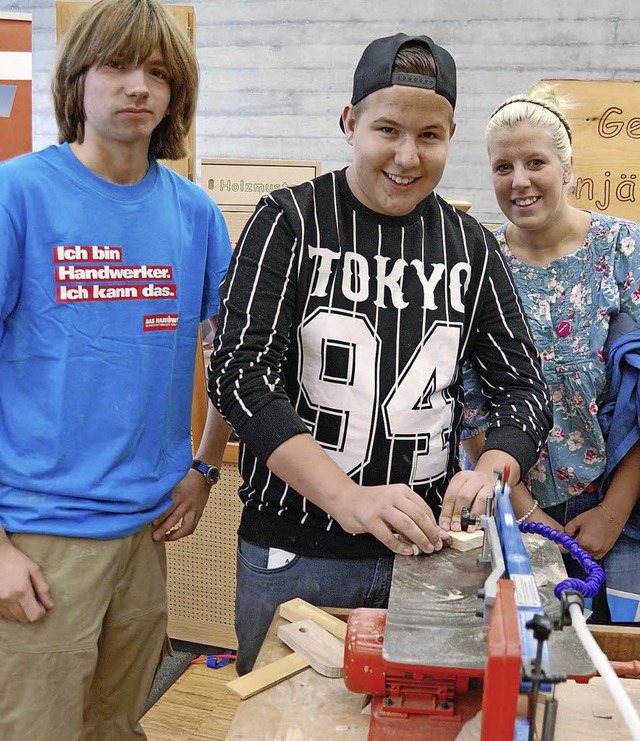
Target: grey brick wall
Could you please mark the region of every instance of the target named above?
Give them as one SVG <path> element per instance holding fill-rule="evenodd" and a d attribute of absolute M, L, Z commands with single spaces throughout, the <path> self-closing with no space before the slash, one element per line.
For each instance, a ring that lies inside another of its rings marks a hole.
<path fill-rule="evenodd" d="M 362 49 L 372 38 L 397 32 L 426 33 L 451 51 L 459 65 L 457 128 L 440 192 L 445 197 L 470 201 L 474 216 L 489 223 L 503 220 L 493 197 L 483 138 L 484 125 L 493 108 L 507 96 L 525 90 L 542 78 L 640 80 L 640 4 L 635 0 L 539 0 L 535 3 L 521 0 L 421 0 L 192 0 L 195 9 L 197 48 L 201 66 L 202 82 L 196 128 L 196 157 L 241 157 L 320 160 L 324 172 L 347 164 L 351 153 L 337 125 L 338 115 L 349 98 L 352 73 Z M 48 85 L 55 47 L 55 0 L 0 0 L 0 11 L 32 12 L 34 52 L 34 149 L 56 141 L 55 123 L 50 111 Z"/>

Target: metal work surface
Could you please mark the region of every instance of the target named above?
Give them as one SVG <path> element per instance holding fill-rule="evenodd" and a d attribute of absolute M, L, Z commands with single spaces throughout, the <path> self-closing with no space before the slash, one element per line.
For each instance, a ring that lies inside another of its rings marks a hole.
<path fill-rule="evenodd" d="M 392 581 L 382 655 L 389 662 L 421 666 L 454 667 L 471 670 L 483 670 L 486 664 L 488 624 L 475 612 L 483 606 L 477 595 L 490 571 L 475 565 L 481 549 L 463 552 L 444 547 L 440 552 L 426 556 L 396 556 Z M 557 546 L 542 536 L 527 533 L 523 538 L 547 615 L 555 620 L 560 614 L 560 604 L 552 593 L 556 583 L 567 577 Z M 549 643 L 551 672 L 586 677 L 593 673 L 593 666 L 572 628 L 552 632 Z"/>

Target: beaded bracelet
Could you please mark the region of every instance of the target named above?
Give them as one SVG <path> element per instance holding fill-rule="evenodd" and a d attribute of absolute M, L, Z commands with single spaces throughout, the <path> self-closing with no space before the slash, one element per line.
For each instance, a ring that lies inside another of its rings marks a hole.
<path fill-rule="evenodd" d="M 620 524 L 608 511 L 602 503 L 599 503 L 598 506 L 599 507 L 604 511 L 608 518 L 610 523 L 612 523 L 622 530 L 624 530 L 624 525 Z"/>
<path fill-rule="evenodd" d="M 537 508 L 538 506 L 538 502 L 534 499 L 534 503 L 530 509 L 526 514 L 521 517 L 516 519 L 516 522 L 518 525 L 526 521 L 533 513 Z"/>

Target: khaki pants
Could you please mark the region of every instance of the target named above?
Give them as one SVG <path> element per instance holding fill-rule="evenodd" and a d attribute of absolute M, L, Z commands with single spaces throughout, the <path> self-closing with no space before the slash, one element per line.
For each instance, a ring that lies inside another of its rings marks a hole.
<path fill-rule="evenodd" d="M 31 625 L 0 619 L 0 740 L 7 741 L 121 741 L 146 738 L 138 722 L 143 710 L 167 641 L 166 567 L 164 542 L 154 543 L 150 526 L 129 537 L 109 541 L 26 534 L 10 534 L 13 544 L 40 565 L 51 588 L 56 606 L 41 620 Z"/>

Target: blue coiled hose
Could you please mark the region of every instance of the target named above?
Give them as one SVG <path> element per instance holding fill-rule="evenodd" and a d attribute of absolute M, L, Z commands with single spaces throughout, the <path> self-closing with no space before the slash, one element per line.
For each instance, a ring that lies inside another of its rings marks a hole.
<path fill-rule="evenodd" d="M 599 591 L 605 579 L 605 571 L 578 543 L 578 542 L 566 533 L 560 532 L 549 526 L 539 522 L 523 522 L 519 524 L 520 532 L 537 533 L 557 543 L 567 550 L 571 555 L 587 572 L 587 577 L 584 581 L 576 578 L 569 578 L 558 583 L 554 590 L 554 595 L 559 599 L 563 591 L 575 591 L 586 597 L 594 597 Z"/>

